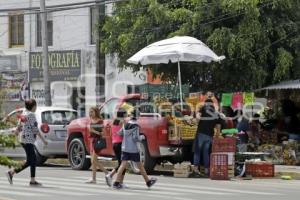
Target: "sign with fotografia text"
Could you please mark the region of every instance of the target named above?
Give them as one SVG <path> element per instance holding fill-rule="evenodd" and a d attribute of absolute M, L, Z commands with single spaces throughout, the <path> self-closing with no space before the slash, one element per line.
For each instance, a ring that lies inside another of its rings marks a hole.
<path fill-rule="evenodd" d="M 69 50 L 67 51 L 55 51 L 49 52 L 48 56 L 49 70 L 49 81 L 77 81 L 81 73 L 81 50 Z M 29 78 L 30 82 L 43 82 L 42 53 L 40 52 L 30 52 L 29 59 Z"/>

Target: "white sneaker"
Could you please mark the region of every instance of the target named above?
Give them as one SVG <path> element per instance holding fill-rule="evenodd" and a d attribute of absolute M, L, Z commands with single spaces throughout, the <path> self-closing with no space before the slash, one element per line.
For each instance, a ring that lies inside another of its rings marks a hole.
<path fill-rule="evenodd" d="M 121 184 L 123 188 L 128 189 L 129 187 L 129 186 L 123 183 L 119 183 Z"/>
<path fill-rule="evenodd" d="M 84 183 L 91 184 L 96 184 L 96 180 L 91 179 L 87 181 Z"/>
<path fill-rule="evenodd" d="M 111 178 L 110 174 L 106 174 L 108 175 L 105 175 L 106 184 L 110 187 L 112 187 L 112 176 Z"/>

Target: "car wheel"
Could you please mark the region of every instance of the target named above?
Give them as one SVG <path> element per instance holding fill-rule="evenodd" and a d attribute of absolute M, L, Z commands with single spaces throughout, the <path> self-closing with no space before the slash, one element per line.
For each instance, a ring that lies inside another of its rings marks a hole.
<path fill-rule="evenodd" d="M 36 160 L 36 164 L 37 166 L 41 166 L 46 162 L 48 158 L 44 156 L 42 156 L 35 148 Z"/>
<path fill-rule="evenodd" d="M 156 159 L 152 157 L 151 156 L 148 150 L 147 142 L 146 141 L 142 141 L 140 144 L 139 142 L 140 156 L 141 161 L 144 165 L 144 167 L 147 172 L 147 173 L 151 173 L 153 171 L 156 164 Z M 134 174 L 135 173 L 137 174 L 141 172 L 140 171 L 137 166 L 135 162 L 129 162 L 131 168 Z"/>
<path fill-rule="evenodd" d="M 86 170 L 90 168 L 91 164 L 90 159 L 86 158 L 87 154 L 88 154 L 84 145 L 82 138 L 73 138 L 70 143 L 69 145 L 68 152 L 68 158 L 72 169 L 79 170 Z"/>

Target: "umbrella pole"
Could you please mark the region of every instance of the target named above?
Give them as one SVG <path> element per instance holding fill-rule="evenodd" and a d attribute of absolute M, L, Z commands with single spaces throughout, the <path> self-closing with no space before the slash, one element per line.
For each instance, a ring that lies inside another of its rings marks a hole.
<path fill-rule="evenodd" d="M 179 84 L 180 94 L 180 98 L 181 112 L 183 109 L 183 104 L 182 91 L 182 87 L 181 76 L 180 63 L 178 60 L 178 74 Z"/>

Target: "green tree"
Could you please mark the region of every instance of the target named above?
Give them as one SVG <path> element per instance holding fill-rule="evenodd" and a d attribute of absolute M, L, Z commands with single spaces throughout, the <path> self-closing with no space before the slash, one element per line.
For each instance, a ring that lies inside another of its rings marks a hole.
<path fill-rule="evenodd" d="M 10 128 L 10 127 L 7 123 L 0 121 L 0 152 L 4 150 L 6 148 L 15 148 L 16 142 L 16 137 L 13 135 L 7 135 L 3 130 Z M 19 164 L 19 162 L 14 161 L 5 156 L 1 156 L 0 154 L 0 165 L 11 166 L 18 166 Z M 1 86 L 0 93 L 0 114 L 2 114 L 2 105 L 5 94 L 5 92 Z M 0 75 L 0 86 L 1 84 L 1 79 L 2 77 Z M 0 117 L 0 118 L 1 119 L 3 116 Z"/>
<path fill-rule="evenodd" d="M 209 89 L 216 91 L 224 91 L 251 90 L 275 82 L 288 79 L 300 78 L 300 31 L 299 27 L 300 21 L 300 0 L 294 0 L 131 0 L 116 4 L 113 15 L 107 18 L 103 30 L 105 34 L 104 39 L 101 45 L 103 52 L 118 55 L 118 66 L 122 69 L 129 67 L 135 71 L 139 70 L 139 66 L 126 64 L 126 60 L 142 48 L 156 41 L 177 35 L 187 35 L 195 37 L 206 43 L 209 47 L 219 55 L 225 55 L 226 59 L 220 63 L 182 63 L 182 77 L 183 83 L 189 83 L 194 90 Z M 177 76 L 177 68 L 172 64 L 165 66 L 151 66 L 155 73 L 163 74 L 163 79 L 175 81 Z"/>

